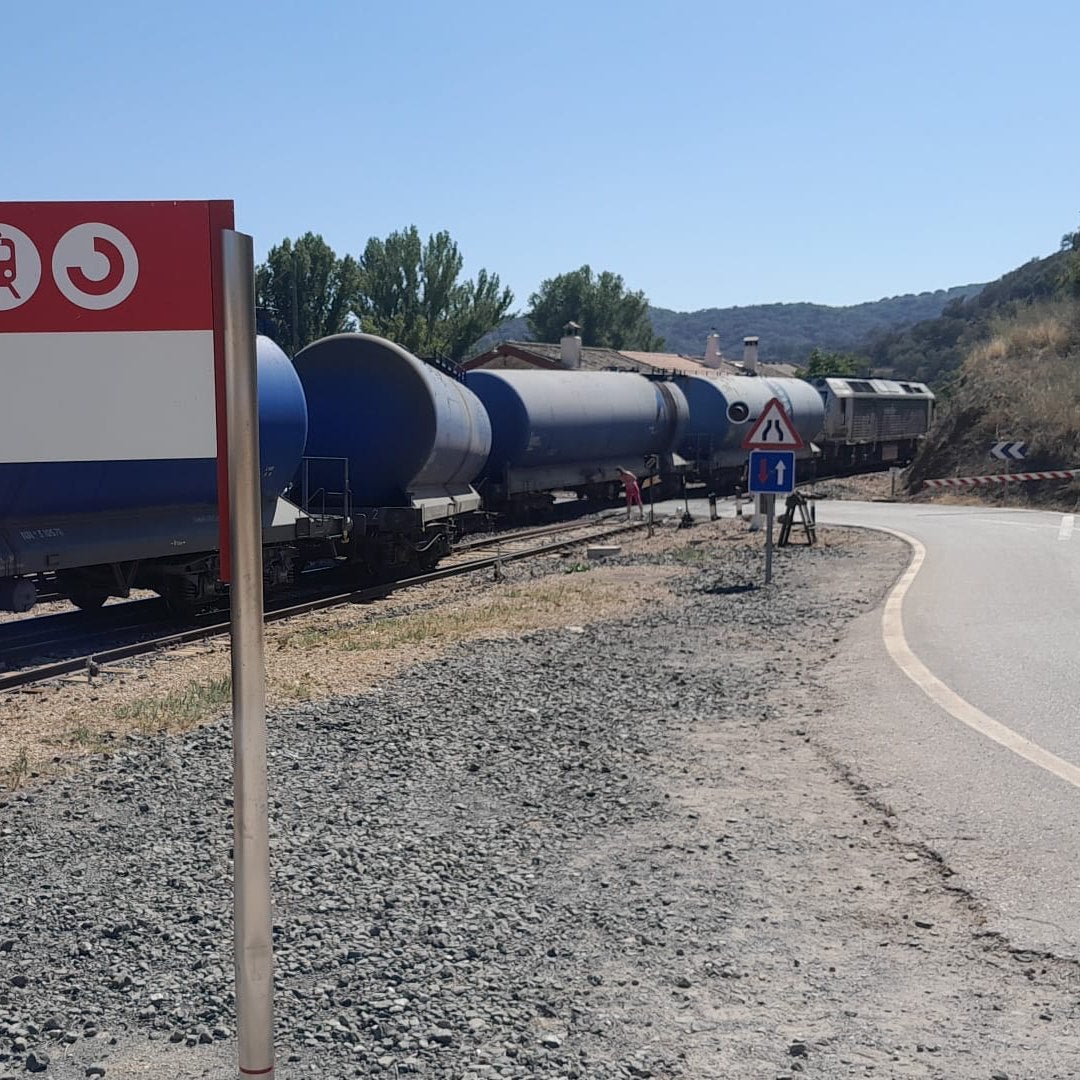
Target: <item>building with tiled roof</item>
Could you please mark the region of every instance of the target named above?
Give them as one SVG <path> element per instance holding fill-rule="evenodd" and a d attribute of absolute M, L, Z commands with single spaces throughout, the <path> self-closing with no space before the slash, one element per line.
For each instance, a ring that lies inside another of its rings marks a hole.
<path fill-rule="evenodd" d="M 792 365 L 757 364 L 757 338 L 746 338 L 743 362 L 730 361 L 723 357 L 718 347 L 718 335 L 710 334 L 703 357 L 692 357 L 681 354 L 637 351 L 583 346 L 577 333 L 569 333 L 557 344 L 523 341 L 504 341 L 462 364 L 462 368 L 517 369 L 615 371 L 631 371 L 645 374 L 692 375 L 708 376 L 712 374 L 790 376 L 796 372 Z"/>

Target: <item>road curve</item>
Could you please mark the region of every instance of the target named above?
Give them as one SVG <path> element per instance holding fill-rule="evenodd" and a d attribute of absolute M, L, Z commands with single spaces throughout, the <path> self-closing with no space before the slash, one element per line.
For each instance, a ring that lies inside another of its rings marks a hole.
<path fill-rule="evenodd" d="M 902 600 L 903 637 L 911 654 L 963 703 L 1068 768 L 1054 769 L 946 710 L 898 667 L 887 649 L 880 615 L 864 620 L 836 661 L 833 675 L 840 705 L 830 720 L 832 738 L 875 783 L 882 796 L 959 875 L 961 884 L 985 905 L 989 927 L 1003 932 L 1018 946 L 1080 957 L 1080 888 L 1075 883 L 1075 868 L 1080 858 L 1080 707 L 1077 689 L 1077 600 L 1080 596 L 1080 541 L 1067 514 L 989 508 L 822 501 L 818 521 L 900 530 L 925 548 L 924 559 Z"/>
<path fill-rule="evenodd" d="M 878 528 L 901 533 L 917 541 L 925 553 L 901 597 L 894 598 L 892 628 L 909 654 L 944 692 L 933 695 L 896 661 L 906 650 L 887 647 L 888 606 L 860 618 L 825 674 L 829 700 L 819 730 L 830 749 L 895 813 L 899 824 L 938 853 L 957 876 L 954 880 L 983 906 L 988 930 L 1004 933 L 1015 946 L 1080 959 L 1080 715 L 1080 532 L 1068 514 L 1006 509 L 821 500 L 817 505 L 818 523 Z M 708 518 L 704 503 L 689 506 L 699 521 Z M 783 590 L 783 562 L 778 563 L 775 588 Z"/>

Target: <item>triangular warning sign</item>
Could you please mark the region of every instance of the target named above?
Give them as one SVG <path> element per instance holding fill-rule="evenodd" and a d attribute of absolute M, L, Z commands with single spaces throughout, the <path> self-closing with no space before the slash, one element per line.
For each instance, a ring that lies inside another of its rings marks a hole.
<path fill-rule="evenodd" d="M 741 444 L 742 448 L 747 450 L 762 449 L 794 450 L 805 448 L 805 444 L 778 398 L 773 397 L 767 404 Z"/>

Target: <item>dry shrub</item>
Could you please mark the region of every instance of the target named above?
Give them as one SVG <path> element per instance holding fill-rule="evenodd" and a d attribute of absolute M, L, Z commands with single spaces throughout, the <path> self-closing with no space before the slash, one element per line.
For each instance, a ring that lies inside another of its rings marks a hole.
<path fill-rule="evenodd" d="M 1045 351 L 1064 358 L 1075 345 L 1074 308 L 1068 301 L 1031 305 L 1022 309 L 1014 318 L 997 320 L 991 325 L 991 340 L 971 350 L 964 368 L 979 368 L 1005 360 L 1014 360 Z"/>
<path fill-rule="evenodd" d="M 1065 302 L 1029 306 L 1014 319 L 997 323 L 990 341 L 972 350 L 964 364 L 964 381 L 970 394 L 983 409 L 983 426 L 1004 438 L 1028 438 L 1033 451 L 1054 459 L 1071 461 L 1080 450 L 1080 349 L 1077 337 L 1075 306 Z"/>

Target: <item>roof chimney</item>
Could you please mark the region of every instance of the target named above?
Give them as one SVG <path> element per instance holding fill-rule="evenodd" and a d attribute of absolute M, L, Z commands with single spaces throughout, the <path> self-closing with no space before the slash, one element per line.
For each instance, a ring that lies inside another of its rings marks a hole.
<path fill-rule="evenodd" d="M 573 322 L 569 322 L 564 328 L 564 335 L 560 341 L 560 360 L 563 366 L 570 369 L 578 369 L 581 365 L 582 340 L 580 334 L 581 327 Z"/>
<path fill-rule="evenodd" d="M 704 366 L 711 368 L 718 368 L 722 360 L 718 333 L 714 330 L 709 333 L 707 339 L 705 352 L 703 360 Z"/>
<path fill-rule="evenodd" d="M 758 347 L 759 339 L 755 336 L 746 336 L 743 341 L 744 350 L 743 353 L 743 364 L 745 369 L 749 372 L 756 373 L 758 361 Z"/>

